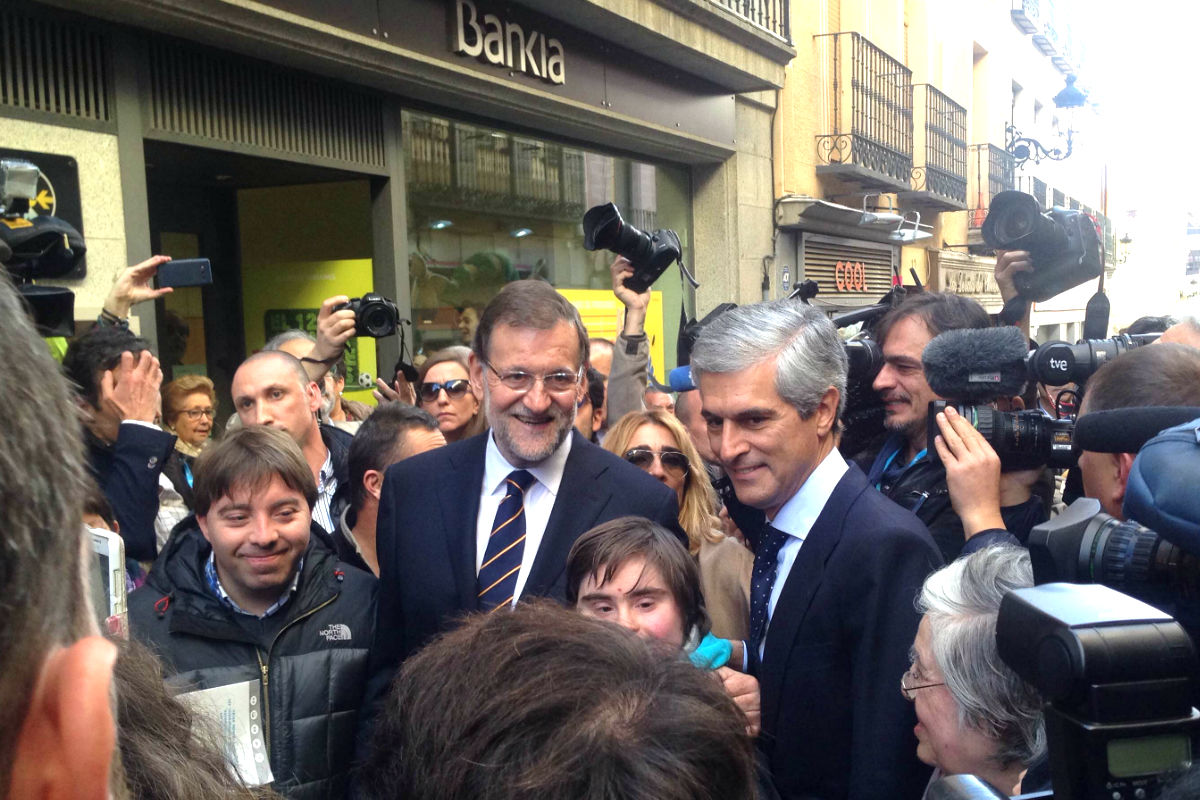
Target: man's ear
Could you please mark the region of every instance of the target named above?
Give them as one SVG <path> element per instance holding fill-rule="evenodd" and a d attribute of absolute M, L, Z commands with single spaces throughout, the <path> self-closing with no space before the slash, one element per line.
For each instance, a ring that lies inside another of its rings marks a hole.
<path fill-rule="evenodd" d="M 11 781 L 7 797 L 11 799 L 66 800 L 73 798 L 104 800 L 109 797 L 109 772 L 116 744 L 116 725 L 114 720 L 111 687 L 117 647 L 101 637 L 92 635 L 66 648 L 58 648 L 48 656 L 40 672 L 17 740 Z"/>
<path fill-rule="evenodd" d="M 840 400 L 840 393 L 835 387 L 830 386 L 820 400 L 814 413 L 817 418 L 818 435 L 823 436 L 828 435 L 833 428 Z"/>
<path fill-rule="evenodd" d="M 198 525 L 201 530 L 204 537 L 211 545 L 211 540 L 209 535 L 206 515 L 202 515 L 196 514 L 196 520 Z"/>
<path fill-rule="evenodd" d="M 1115 488 L 1113 502 L 1119 508 L 1123 503 L 1127 484 L 1136 455 L 1133 453 L 1121 453 L 1115 455 L 1117 471 L 1117 483 Z"/>
<path fill-rule="evenodd" d="M 384 471 L 378 470 L 365 470 L 363 478 L 363 484 L 367 491 L 376 501 L 380 500 L 381 496 L 382 485 L 384 481 Z"/>
<path fill-rule="evenodd" d="M 305 391 L 307 396 L 311 412 L 315 414 L 319 412 L 323 404 L 323 400 L 321 386 L 315 382 L 311 381 L 305 385 Z"/>

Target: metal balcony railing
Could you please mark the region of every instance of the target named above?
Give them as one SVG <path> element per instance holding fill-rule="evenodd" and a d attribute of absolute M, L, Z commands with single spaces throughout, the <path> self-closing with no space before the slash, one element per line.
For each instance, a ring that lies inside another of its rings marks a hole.
<path fill-rule="evenodd" d="M 582 215 L 584 208 L 584 168 L 582 151 L 437 118 L 414 114 L 404 116 L 403 135 L 409 144 L 405 151 L 410 189 L 420 202 L 490 211 L 500 207 L 515 212 L 532 213 L 544 218 L 573 220 Z"/>
<path fill-rule="evenodd" d="M 927 191 L 965 206 L 967 197 L 967 173 L 966 110 L 933 86 L 921 83 L 918 87 L 924 91 L 924 163 L 912 167 L 912 190 Z"/>
<path fill-rule="evenodd" d="M 1015 189 L 1015 168 L 1013 156 L 1002 148 L 992 144 L 976 144 L 969 147 L 971 174 L 973 185 L 972 204 L 969 208 L 969 228 L 980 229 L 990 207 L 991 199 L 1000 192 Z"/>
<path fill-rule="evenodd" d="M 913 153 L 913 89 L 910 69 L 857 33 L 820 34 L 817 38 L 832 37 L 826 64 L 829 79 L 825 89 L 832 114 L 830 132 L 817 137 L 818 163 L 825 165 L 858 165 L 895 182 L 896 186 L 906 188 L 910 185 Z"/>
<path fill-rule="evenodd" d="M 789 18 L 790 0 L 713 0 L 716 4 L 724 7 L 741 17 L 791 44 Z"/>

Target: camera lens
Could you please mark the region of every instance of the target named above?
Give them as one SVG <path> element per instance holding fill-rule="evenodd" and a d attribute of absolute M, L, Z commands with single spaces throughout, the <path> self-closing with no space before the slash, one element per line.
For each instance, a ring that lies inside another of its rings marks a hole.
<path fill-rule="evenodd" d="M 363 316 L 363 326 L 370 336 L 378 338 L 388 335 L 392 328 L 391 316 L 388 309 L 380 304 L 373 304 L 370 308 L 366 310 Z"/>
<path fill-rule="evenodd" d="M 1018 239 L 1030 233 L 1034 228 L 1037 215 L 1027 206 L 1018 206 L 1011 209 L 1011 212 L 1001 215 L 996 224 L 996 234 L 1001 240 L 1010 241 Z"/>

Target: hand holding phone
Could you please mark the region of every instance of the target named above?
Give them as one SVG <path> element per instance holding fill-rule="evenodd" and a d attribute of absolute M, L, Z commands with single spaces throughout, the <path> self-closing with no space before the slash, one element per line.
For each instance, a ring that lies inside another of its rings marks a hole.
<path fill-rule="evenodd" d="M 192 259 L 177 259 L 158 265 L 157 278 L 160 287 L 179 287 L 211 285 L 213 281 L 212 270 L 210 260 L 206 258 L 196 258 Z"/>

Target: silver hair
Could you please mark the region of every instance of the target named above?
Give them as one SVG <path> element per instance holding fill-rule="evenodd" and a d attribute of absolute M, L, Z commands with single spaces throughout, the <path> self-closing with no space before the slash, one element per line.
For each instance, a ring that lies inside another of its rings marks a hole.
<path fill-rule="evenodd" d="M 929 622 L 933 657 L 958 708 L 959 724 L 978 731 L 997 742 L 992 759 L 1003 768 L 1017 762 L 1028 766 L 1047 750 L 1041 696 L 999 658 L 996 640 L 996 624 L 1001 600 L 1010 590 L 1033 586 L 1033 575 L 1028 550 L 1013 546 L 993 546 L 959 559 L 928 576 L 916 604 Z"/>
<path fill-rule="evenodd" d="M 847 362 L 844 346 L 833 323 L 817 308 L 794 300 L 778 300 L 737 307 L 721 315 L 703 330 L 691 353 L 691 367 L 694 374 L 738 372 L 771 358 L 776 358 L 776 392 L 806 419 L 814 413 L 821 399 L 831 386 L 839 392 L 838 418 L 845 406 Z"/>
<path fill-rule="evenodd" d="M 289 329 L 274 336 L 266 342 L 262 349 L 264 351 L 278 351 L 286 343 L 290 341 L 303 340 L 315 345 L 317 340 L 308 333 L 299 329 Z"/>

